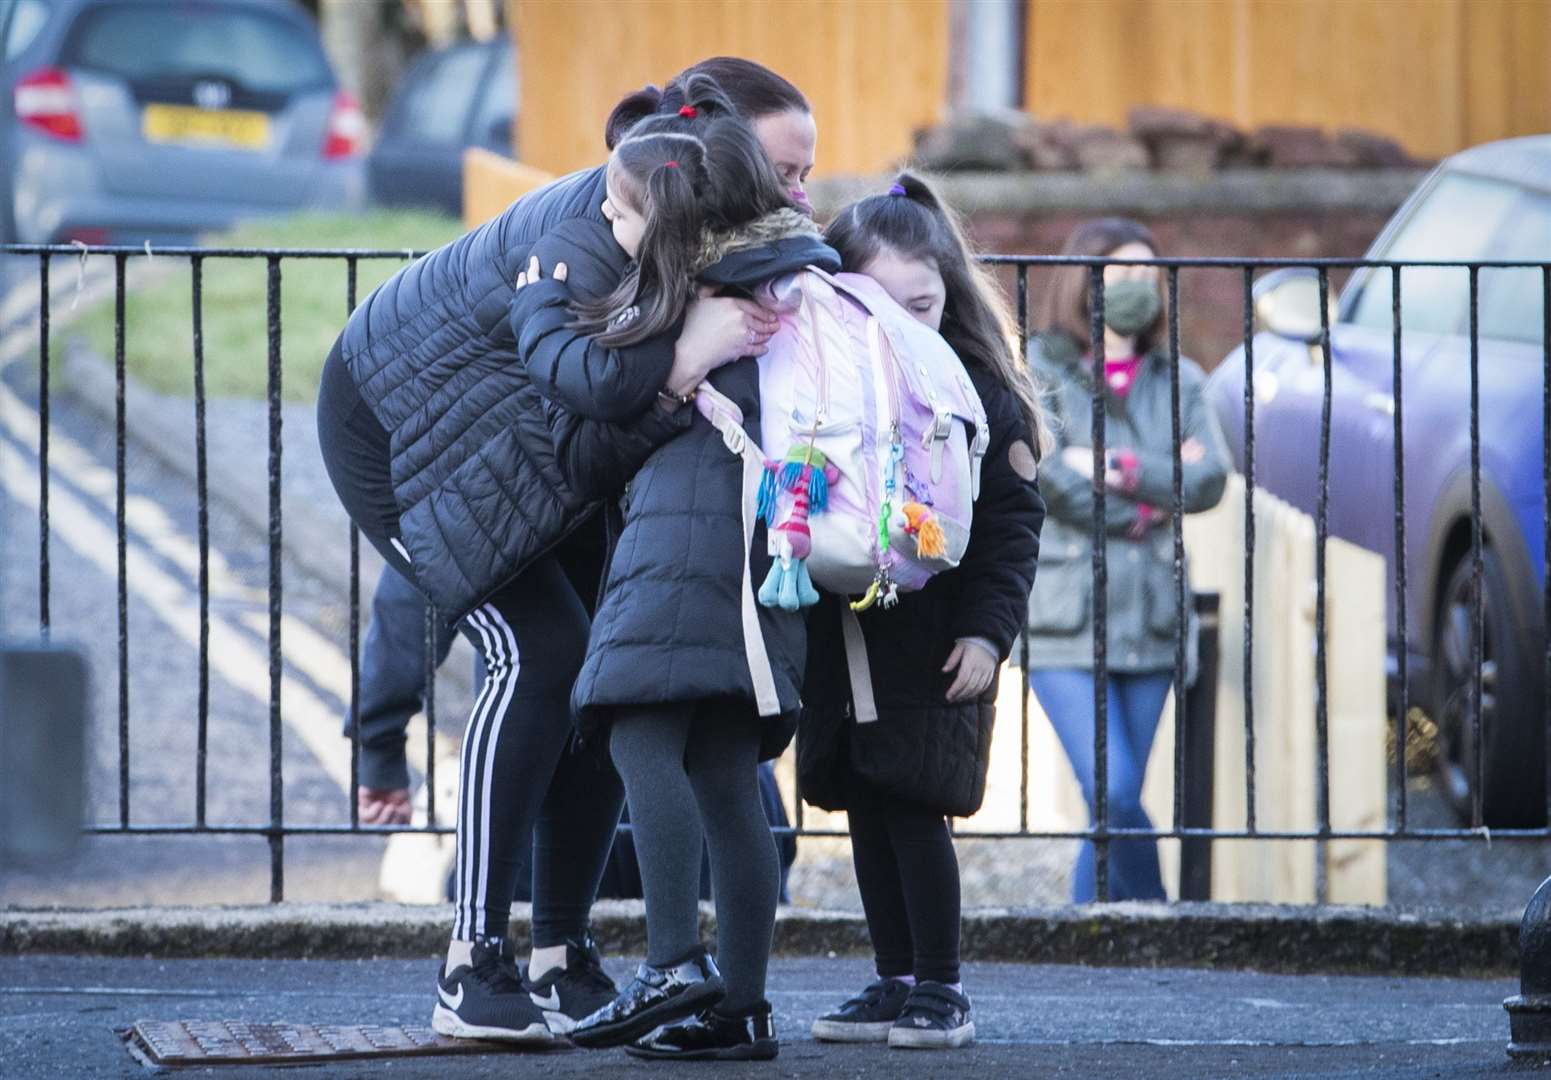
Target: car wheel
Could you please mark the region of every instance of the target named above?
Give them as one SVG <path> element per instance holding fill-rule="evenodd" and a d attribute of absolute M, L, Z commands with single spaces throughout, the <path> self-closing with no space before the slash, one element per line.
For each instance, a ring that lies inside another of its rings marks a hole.
<path fill-rule="evenodd" d="M 1545 822 L 1545 725 L 1539 722 L 1542 682 L 1531 650 L 1515 630 L 1510 610 L 1508 578 L 1500 556 L 1492 546 L 1482 547 L 1483 615 L 1481 729 L 1484 824 L 1496 828 L 1544 826 Z M 1471 821 L 1476 770 L 1471 699 L 1473 670 L 1471 651 L 1474 589 L 1472 560 L 1469 553 L 1450 570 L 1445 581 L 1433 637 L 1432 661 L 1439 744 L 1438 777 L 1443 793 L 1463 823 Z"/>

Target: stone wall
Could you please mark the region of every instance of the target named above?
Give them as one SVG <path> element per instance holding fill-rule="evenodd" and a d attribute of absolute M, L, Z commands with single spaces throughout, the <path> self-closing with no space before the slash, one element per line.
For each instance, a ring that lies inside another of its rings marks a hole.
<path fill-rule="evenodd" d="M 1268 170 L 1220 173 L 1200 181 L 1156 172 L 1120 171 L 1108 174 L 951 174 L 938 178 L 939 191 L 964 215 L 976 243 L 986 252 L 1017 254 L 1057 254 L 1077 222 L 1097 216 L 1133 216 L 1153 229 L 1163 255 L 1183 257 L 1361 257 L 1380 230 L 1425 173 L 1418 170 Z M 1243 273 L 1240 269 L 1182 269 L 1180 273 L 1181 350 L 1209 369 L 1242 340 Z M 815 185 L 814 199 L 823 217 L 856 198 L 887 190 L 886 177 L 864 180 L 837 180 Z M 1029 271 L 1031 320 L 1036 314 L 1049 270 L 1035 267 Z M 1333 292 L 1346 280 L 1346 272 L 1333 271 Z"/>

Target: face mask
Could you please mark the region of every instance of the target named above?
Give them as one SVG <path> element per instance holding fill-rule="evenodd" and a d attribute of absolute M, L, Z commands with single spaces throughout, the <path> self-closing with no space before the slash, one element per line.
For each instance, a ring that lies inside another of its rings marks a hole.
<path fill-rule="evenodd" d="M 1129 337 L 1137 334 L 1152 324 L 1157 317 L 1161 308 L 1161 298 L 1155 285 L 1149 282 L 1133 280 L 1125 280 L 1106 284 L 1104 292 L 1104 320 L 1109 329 L 1119 335 Z"/>

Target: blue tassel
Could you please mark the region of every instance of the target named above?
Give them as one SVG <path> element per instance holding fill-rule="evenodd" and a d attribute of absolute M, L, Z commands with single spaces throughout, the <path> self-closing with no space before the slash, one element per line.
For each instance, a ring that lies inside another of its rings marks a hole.
<path fill-rule="evenodd" d="M 809 487 L 809 509 L 810 515 L 816 515 L 826 509 L 829 495 L 829 483 L 824 469 L 816 466 L 812 470 Z"/>
<path fill-rule="evenodd" d="M 781 560 L 777 559 L 772 562 L 771 568 L 757 595 L 760 604 L 768 608 L 774 608 L 780 606 L 780 597 L 782 578 Z"/>
<path fill-rule="evenodd" d="M 804 466 L 801 462 L 788 461 L 782 466 L 780 481 L 782 488 L 789 492 L 795 492 L 799 487 Z"/>
<path fill-rule="evenodd" d="M 777 486 L 774 466 L 767 464 L 759 485 L 757 497 L 757 517 L 764 519 L 768 527 L 773 527 L 777 497 Z"/>

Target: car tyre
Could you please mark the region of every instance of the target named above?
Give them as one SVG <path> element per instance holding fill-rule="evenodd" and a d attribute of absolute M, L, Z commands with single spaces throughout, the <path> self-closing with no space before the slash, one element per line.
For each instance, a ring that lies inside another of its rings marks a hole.
<path fill-rule="evenodd" d="M 1483 822 L 1491 828 L 1540 827 L 1546 824 L 1545 724 L 1540 722 L 1543 682 L 1530 642 L 1516 630 L 1512 617 L 1508 576 L 1499 553 L 1492 546 L 1482 546 L 1483 619 L 1481 720 L 1483 768 Z M 1450 569 L 1444 581 L 1433 637 L 1433 695 L 1439 738 L 1437 774 L 1443 794 L 1461 821 L 1469 824 L 1473 810 L 1473 787 L 1476 774 L 1471 703 L 1472 679 L 1473 560 L 1468 553 Z"/>

